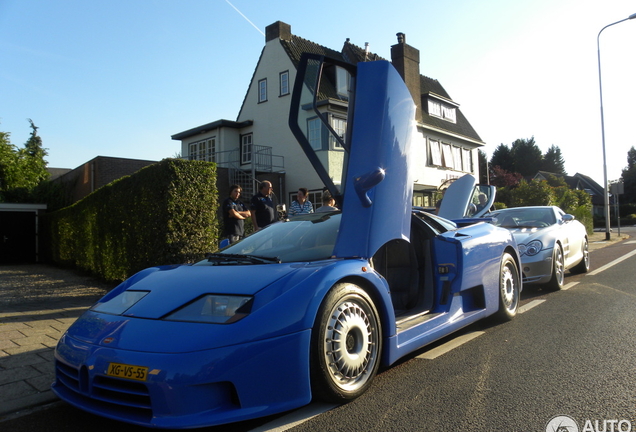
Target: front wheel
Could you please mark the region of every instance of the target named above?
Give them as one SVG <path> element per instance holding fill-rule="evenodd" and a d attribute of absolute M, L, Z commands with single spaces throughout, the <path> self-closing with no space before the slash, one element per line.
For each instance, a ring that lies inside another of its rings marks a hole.
<path fill-rule="evenodd" d="M 562 289 L 564 285 L 565 271 L 565 266 L 563 250 L 560 244 L 556 242 L 554 249 L 553 257 L 552 276 L 549 282 L 547 283 L 547 287 L 552 290 L 557 291 Z"/>
<path fill-rule="evenodd" d="M 380 319 L 373 302 L 366 292 L 356 285 L 348 283 L 342 283 L 334 286 L 323 301 L 317 316 L 312 335 L 311 358 L 311 367 L 312 389 L 316 397 L 329 402 L 340 403 L 352 400 L 364 393 L 370 385 L 379 367 L 382 342 Z"/>
<path fill-rule="evenodd" d="M 521 287 L 521 279 L 517 265 L 513 257 L 508 253 L 504 253 L 501 261 L 499 279 L 499 309 L 496 316 L 499 319 L 504 321 L 511 320 L 517 313 L 519 303 Z"/>

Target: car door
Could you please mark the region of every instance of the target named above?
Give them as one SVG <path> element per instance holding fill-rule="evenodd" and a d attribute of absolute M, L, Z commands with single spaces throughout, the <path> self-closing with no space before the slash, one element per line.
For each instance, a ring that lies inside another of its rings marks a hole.
<path fill-rule="evenodd" d="M 415 133 L 415 104 L 403 80 L 392 65 L 386 61 L 363 62 L 355 66 L 316 55 L 304 54 L 299 65 L 290 112 L 289 126 L 328 190 L 337 197 L 343 211 L 341 223 L 334 253 L 338 257 L 370 257 L 390 239 L 409 239 L 413 184 L 410 146 Z M 344 137 L 338 135 L 330 124 L 326 107 L 328 103 L 348 106 L 347 131 Z M 338 143 L 343 150 L 342 160 L 332 161 L 315 138 L 318 133 L 329 140 Z M 347 96 L 337 92 L 341 83 L 336 83 L 343 70 L 349 75 Z M 316 133 L 316 118 L 323 128 Z M 337 172 L 333 169 L 339 162 L 342 168 Z"/>
<path fill-rule="evenodd" d="M 454 220 L 466 218 L 479 218 L 489 211 L 494 202 L 496 194 L 496 187 L 489 185 L 479 185 L 473 175 L 469 174 L 468 173 L 456 180 L 446 189 L 438 214 L 443 217 L 450 220 Z M 485 195 L 486 201 L 480 204 L 479 198 L 481 194 Z"/>

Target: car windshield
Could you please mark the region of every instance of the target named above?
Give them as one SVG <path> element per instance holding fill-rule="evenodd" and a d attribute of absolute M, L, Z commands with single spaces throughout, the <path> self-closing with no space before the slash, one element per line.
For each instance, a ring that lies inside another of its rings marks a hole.
<path fill-rule="evenodd" d="M 506 228 L 515 228 L 519 227 L 528 228 L 543 228 L 552 225 L 556 223 L 556 219 L 552 208 L 530 208 L 519 208 L 502 210 L 490 213 L 485 217 L 492 217 L 494 225 Z"/>
<path fill-rule="evenodd" d="M 315 261 L 332 257 L 341 217 L 340 212 L 326 212 L 298 216 L 289 221 L 273 224 L 260 231 L 255 233 L 215 254 L 211 254 L 207 260 L 197 263 L 197 265 L 222 264 L 264 264 L 278 262 L 290 262 Z"/>

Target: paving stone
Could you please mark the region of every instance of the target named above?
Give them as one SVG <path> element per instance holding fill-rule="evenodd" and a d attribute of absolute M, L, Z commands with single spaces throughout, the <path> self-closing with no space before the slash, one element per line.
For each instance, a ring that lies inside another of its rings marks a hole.
<path fill-rule="evenodd" d="M 9 401 L 16 399 L 21 398 L 38 393 L 36 389 L 24 381 L 15 382 L 3 385 L 0 386 L 0 402 Z"/>
<path fill-rule="evenodd" d="M 19 347 L 19 345 L 10 340 L 0 340 L 0 350 L 15 348 Z"/>
<path fill-rule="evenodd" d="M 25 322 L 0 322 L 0 331 L 20 330 L 21 329 L 30 327 L 23 323 Z"/>
<path fill-rule="evenodd" d="M 36 377 L 41 375 L 41 372 L 34 368 L 30 366 L 22 366 L 24 367 L 13 368 L 0 371 L 0 386 L 8 383 L 16 382 Z"/>
<path fill-rule="evenodd" d="M 26 336 L 25 334 L 19 331 L 15 330 L 6 331 L 2 331 L 2 329 L 0 326 L 0 345 L 2 341 L 7 341 L 11 340 L 15 338 L 21 338 Z M 28 331 L 31 329 L 26 328 L 25 329 L 21 329 L 24 330 Z"/>
<path fill-rule="evenodd" d="M 21 347 L 33 345 L 38 345 L 42 344 L 43 345 L 48 346 L 52 343 L 56 343 L 57 339 L 53 338 L 47 334 L 39 334 L 41 335 L 30 336 L 14 340 L 14 342 L 21 346 Z"/>
<path fill-rule="evenodd" d="M 36 353 L 39 351 L 49 349 L 49 347 L 45 345 L 41 344 L 35 344 L 37 345 L 32 345 L 20 346 L 16 348 L 7 348 L 3 350 L 11 356 L 15 356 L 21 354 Z"/>
<path fill-rule="evenodd" d="M 29 352 L 24 354 L 14 355 L 10 355 L 6 357 L 0 358 L 0 368 L 6 369 L 15 368 L 23 366 L 37 364 L 42 363 L 47 361 L 47 359 L 41 356 L 41 353 L 35 352 Z M 42 350 L 53 351 L 47 348 L 47 349 Z"/>
<path fill-rule="evenodd" d="M 55 379 L 55 374 L 52 372 L 45 374 L 40 374 L 33 378 L 27 379 L 26 382 L 37 390 L 41 392 L 49 390 L 51 387 L 51 385 Z"/>
<path fill-rule="evenodd" d="M 57 337 L 61 336 L 61 332 L 56 328 L 51 325 L 35 328 L 28 328 L 22 329 L 18 332 L 24 335 L 22 336 L 35 336 L 44 334 L 48 334 L 52 337 Z M 0 333 L 0 340 L 2 340 L 2 333 Z"/>

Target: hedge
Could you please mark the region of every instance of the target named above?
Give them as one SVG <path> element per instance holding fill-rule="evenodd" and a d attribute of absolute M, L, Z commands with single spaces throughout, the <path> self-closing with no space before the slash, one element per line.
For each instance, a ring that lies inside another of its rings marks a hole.
<path fill-rule="evenodd" d="M 56 264 L 75 267 L 92 273 L 108 281 L 120 281 L 145 268 L 158 265 L 190 262 L 202 259 L 205 253 L 215 249 L 218 238 L 216 219 L 218 204 L 218 195 L 216 187 L 216 165 L 208 162 L 176 159 L 166 159 L 158 163 L 148 166 L 129 176 L 123 177 L 97 190 L 71 206 L 43 216 L 42 221 L 46 256 Z"/>

